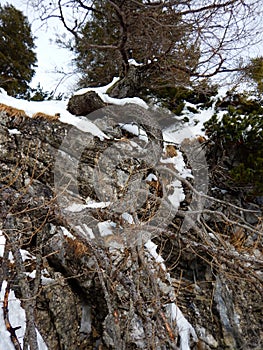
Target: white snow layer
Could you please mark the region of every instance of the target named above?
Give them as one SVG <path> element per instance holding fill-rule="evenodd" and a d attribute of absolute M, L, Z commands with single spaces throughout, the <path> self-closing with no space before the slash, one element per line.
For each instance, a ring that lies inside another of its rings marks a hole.
<path fill-rule="evenodd" d="M 170 316 L 170 320 L 171 324 L 174 320 L 175 321 L 177 329 L 178 329 L 180 337 L 180 350 L 190 350 L 190 344 L 189 346 L 190 337 L 191 335 L 196 342 L 198 338 L 194 329 L 192 326 L 186 319 L 179 308 L 175 303 L 168 303 L 170 304 L 166 305 L 166 310 Z"/>
<path fill-rule="evenodd" d="M 198 338 L 195 331 L 193 327 L 186 319 L 177 305 L 173 302 L 166 305 L 166 311 L 170 318 L 170 322 L 171 324 L 175 323 L 180 336 L 180 350 L 190 350 L 190 346 L 189 344 L 191 335 L 196 342 Z M 159 262 L 161 267 L 166 273 L 166 267 L 164 263 L 164 259 L 157 253 L 156 248 L 157 250 L 157 245 L 150 240 L 145 243 L 146 248 L 158 264 Z M 170 276 L 167 272 L 167 280 L 170 280 Z"/>
<path fill-rule="evenodd" d="M 9 318 L 11 324 L 13 328 L 21 326 L 21 328 L 16 330 L 16 334 L 18 338 L 20 345 L 22 345 L 26 326 L 26 321 L 25 312 L 21 305 L 20 300 L 16 298 L 14 293 L 11 289 L 9 296 L 8 302 Z M 3 316 L 3 308 L 2 310 L 4 296 L 7 283 L 8 282 L 4 281 L 1 288 L 0 297 L 0 334 L 1 332 L 0 341 L 0 349 L 7 350 L 14 350 L 14 346 L 10 338 L 10 333 L 6 329 Z M 37 338 L 39 350 L 48 350 L 48 349 L 42 337 L 36 328 Z"/>

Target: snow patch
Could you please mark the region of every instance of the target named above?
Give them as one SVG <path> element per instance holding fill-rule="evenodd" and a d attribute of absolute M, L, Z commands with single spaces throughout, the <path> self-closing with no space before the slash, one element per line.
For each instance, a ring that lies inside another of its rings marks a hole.
<path fill-rule="evenodd" d="M 161 255 L 156 252 L 158 246 L 155 244 L 150 240 L 148 240 L 145 244 L 145 246 L 148 251 L 158 264 L 159 262 L 160 264 L 160 265 L 164 271 L 166 271 L 166 267 L 164 263 L 164 260 Z"/>
<path fill-rule="evenodd" d="M 148 139 L 147 133 L 141 128 L 140 129 L 136 123 L 128 123 L 126 124 L 120 123 L 121 128 L 136 136 L 138 136 L 139 139 L 144 141 L 144 142 L 148 143 L 149 140 Z"/>
<path fill-rule="evenodd" d="M 98 224 L 98 228 L 101 235 L 101 236 L 106 237 L 104 236 L 112 235 L 113 233 L 112 229 L 116 227 L 116 223 L 115 223 L 111 221 L 105 221 L 103 222 L 99 222 Z"/>
<path fill-rule="evenodd" d="M 64 236 L 67 237 L 71 238 L 71 239 L 75 240 L 75 237 L 64 227 L 62 226 L 60 227 L 62 231 Z"/>
<path fill-rule="evenodd" d="M 20 343 L 23 344 L 23 339 L 25 331 L 26 325 L 26 318 L 24 309 L 21 307 L 21 303 L 19 299 L 17 299 L 13 291 L 10 290 L 8 301 L 9 317 L 10 322 L 13 328 L 18 327 L 22 327 L 16 330 L 16 334 Z M 3 303 L 5 291 L 7 285 L 7 281 L 3 281 L 3 282 L 0 294 L 0 328 L 1 332 L 0 343 L 0 349 L 13 350 L 14 346 L 10 338 L 10 333 L 6 329 L 3 316 Z M 48 349 L 42 337 L 36 328 L 38 345 L 39 350 L 48 350 Z"/>
<path fill-rule="evenodd" d="M 0 231 L 0 257 L 3 257 L 4 251 L 6 240 L 6 239 L 1 230 Z"/>
<path fill-rule="evenodd" d="M 18 129 L 14 128 L 16 129 L 9 129 L 8 131 L 10 135 L 22 134 L 21 133 Z"/>
<path fill-rule="evenodd" d="M 186 319 L 179 308 L 175 303 L 170 303 L 166 305 L 166 311 L 170 317 L 170 322 L 173 323 L 174 321 L 179 332 L 180 338 L 180 350 L 190 350 L 190 346 L 189 344 L 191 335 L 196 342 L 198 339 L 196 333 L 193 327 Z"/>

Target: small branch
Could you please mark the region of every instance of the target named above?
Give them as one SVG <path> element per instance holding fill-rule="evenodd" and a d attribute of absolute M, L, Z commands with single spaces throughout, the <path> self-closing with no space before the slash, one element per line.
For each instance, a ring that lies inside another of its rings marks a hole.
<path fill-rule="evenodd" d="M 10 337 L 13 344 L 16 350 L 22 350 L 20 344 L 16 335 L 16 330 L 20 329 L 21 327 L 21 326 L 13 328 L 9 320 L 9 319 L 8 300 L 10 291 L 10 285 L 8 281 L 7 284 L 5 291 L 3 305 L 3 313 L 5 325 L 7 330 L 10 334 Z"/>
<path fill-rule="evenodd" d="M 28 282 L 26 278 L 25 269 L 22 258 L 20 250 L 20 244 L 16 229 L 15 220 L 12 214 L 8 214 L 4 226 L 6 234 L 10 243 L 11 250 L 14 257 L 16 270 L 22 297 L 24 300 L 23 306 L 25 310 L 27 323 L 26 328 L 26 334 L 28 334 L 29 342 L 31 350 L 38 350 L 37 336 L 35 327 L 34 316 L 34 305 L 32 302 L 32 296 Z"/>

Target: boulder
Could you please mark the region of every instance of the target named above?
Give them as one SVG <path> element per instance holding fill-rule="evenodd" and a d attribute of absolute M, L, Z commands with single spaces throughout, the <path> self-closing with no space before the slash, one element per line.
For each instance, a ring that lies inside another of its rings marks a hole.
<path fill-rule="evenodd" d="M 70 98 L 68 103 L 67 110 L 72 114 L 78 116 L 85 116 L 97 110 L 106 106 L 107 104 L 103 102 L 103 101 L 96 92 L 92 91 L 90 91 L 80 95 L 74 95 Z"/>

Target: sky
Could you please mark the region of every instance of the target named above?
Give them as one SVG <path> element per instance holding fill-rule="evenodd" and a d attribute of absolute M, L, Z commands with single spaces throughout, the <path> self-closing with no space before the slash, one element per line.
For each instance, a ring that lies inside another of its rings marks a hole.
<path fill-rule="evenodd" d="M 62 26 L 56 18 L 49 21 L 48 26 L 40 20 L 37 12 L 32 9 L 27 3 L 27 0 L 1 0 L 1 5 L 7 4 L 11 4 L 23 13 L 28 19 L 31 26 L 32 35 L 37 38 L 34 40 L 36 46 L 35 51 L 37 54 L 37 64 L 36 73 L 31 82 L 31 87 L 37 87 L 39 82 L 44 91 L 51 91 L 56 90 L 56 93 L 64 92 L 68 94 L 72 93 L 75 89 L 76 79 L 76 74 L 72 74 L 74 69 L 72 63 L 73 56 L 72 53 L 65 49 L 59 47 L 55 42 L 55 33 L 62 33 Z M 59 74 L 55 71 L 61 71 L 68 74 L 65 77 L 64 74 Z"/>
<path fill-rule="evenodd" d="M 67 96 L 69 96 L 76 91 L 76 83 L 78 78 L 74 69 L 72 61 L 74 57 L 71 51 L 59 47 L 55 42 L 55 37 L 56 33 L 69 35 L 68 34 L 59 20 L 54 18 L 48 20 L 48 23 L 44 23 L 40 20 L 39 15 L 29 4 L 31 0 L 0 0 L 2 6 L 7 3 L 11 4 L 23 12 L 30 22 L 33 36 L 36 37 L 35 42 L 36 47 L 35 52 L 37 53 L 38 67 L 36 67 L 36 73 L 31 82 L 31 87 L 36 87 L 40 83 L 41 87 L 46 91 L 55 91 L 55 94 L 63 93 Z M 244 56 L 250 55 L 253 56 L 263 55 L 263 47 L 262 42 L 260 44 L 252 49 L 244 50 Z M 220 85 L 225 78 L 224 76 L 223 76 L 218 76 Z M 63 74 L 59 74 L 58 71 L 63 72 Z"/>

